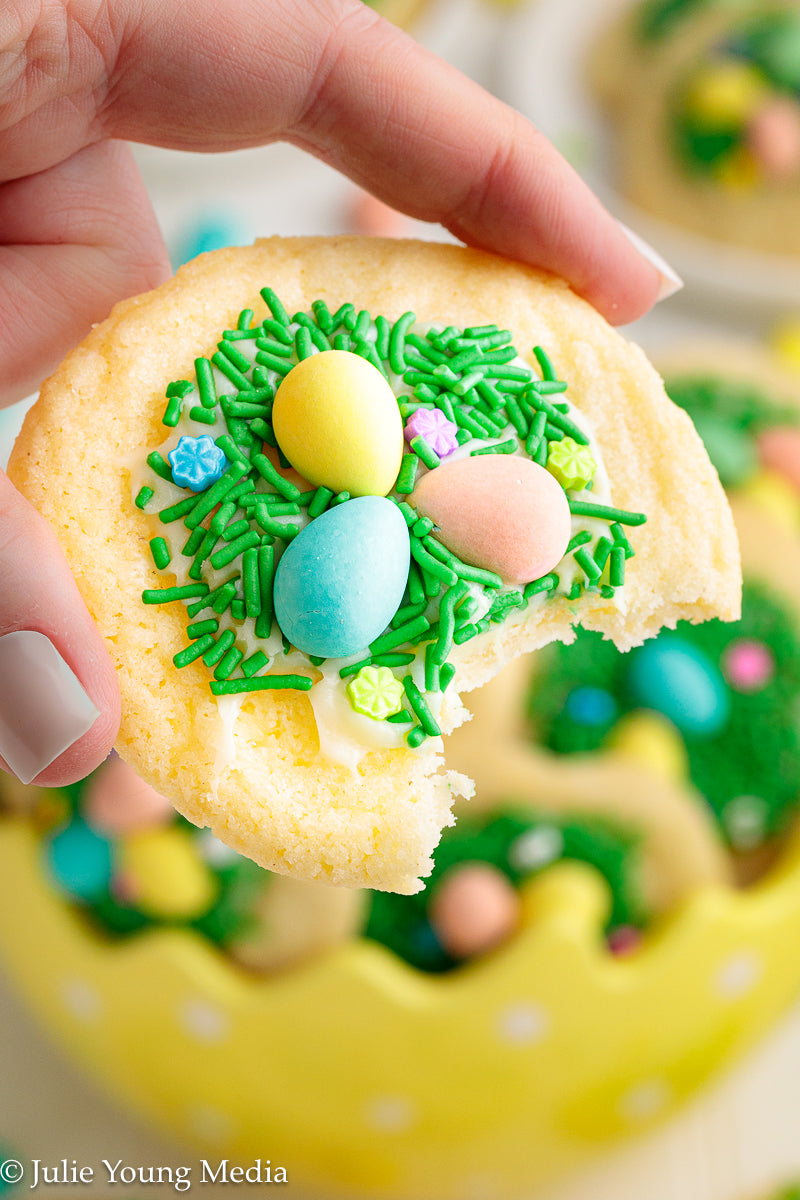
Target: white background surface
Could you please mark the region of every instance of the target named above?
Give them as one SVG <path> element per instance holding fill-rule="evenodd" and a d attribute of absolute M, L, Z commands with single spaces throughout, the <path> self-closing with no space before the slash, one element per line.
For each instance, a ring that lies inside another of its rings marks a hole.
<path fill-rule="evenodd" d="M 547 1191 L 547 1200 L 747 1200 L 758 1189 L 800 1171 L 800 1007 L 760 1048 L 666 1127 L 599 1160 L 589 1173 Z M 209 221 L 224 213 L 232 242 L 272 233 L 333 233 L 348 230 L 353 193 L 350 185 L 326 167 L 283 145 L 226 156 L 222 167 L 201 156 L 180 156 L 144 148 L 139 157 L 170 247 L 176 250 L 199 217 Z M 20 1153 L 52 1162 L 64 1157 L 92 1165 L 104 1157 L 146 1165 L 193 1161 L 120 1113 L 53 1050 L 20 1007 L 9 988 L 0 980 L 0 1138 Z M 425 42 L 523 109 L 536 108 L 528 64 L 550 60 L 551 76 L 562 65 L 537 42 L 528 52 L 532 27 L 541 28 L 544 7 L 552 6 L 561 25 L 567 8 L 594 9 L 598 0 L 541 0 L 538 14 L 530 7 L 505 11 L 476 0 L 442 0 L 417 33 Z M 637 325 L 632 334 L 651 350 L 698 331 L 728 329 L 747 334 L 763 332 L 769 317 L 762 311 L 721 312 L 711 308 L 703 289 L 692 289 Z M 0 462 L 8 448 L 22 415 L 21 409 L 0 415 Z M 103 1187 L 48 1188 L 53 1195 L 103 1195 Z M 114 1189 L 129 1196 L 175 1195 L 171 1188 Z M 206 1186 L 203 1196 L 221 1195 L 229 1190 Z"/>

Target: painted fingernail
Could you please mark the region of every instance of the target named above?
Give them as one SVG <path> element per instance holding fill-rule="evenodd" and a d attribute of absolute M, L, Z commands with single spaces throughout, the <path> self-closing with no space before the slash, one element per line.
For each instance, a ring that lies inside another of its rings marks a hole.
<path fill-rule="evenodd" d="M 683 280 L 664 258 L 648 242 L 622 222 L 618 220 L 618 225 L 640 254 L 657 269 L 661 278 L 661 282 L 657 299 L 659 301 L 666 299 L 682 289 L 684 285 Z"/>
<path fill-rule="evenodd" d="M 48 637 L 36 631 L 22 630 L 0 636 L 0 754 L 10 769 L 22 783 L 27 784 L 90 729 L 100 712 L 86 693 L 80 682 Z"/>

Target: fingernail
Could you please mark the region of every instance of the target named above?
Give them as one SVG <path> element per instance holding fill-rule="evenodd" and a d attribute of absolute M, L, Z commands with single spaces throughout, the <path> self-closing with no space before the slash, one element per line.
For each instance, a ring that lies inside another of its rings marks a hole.
<path fill-rule="evenodd" d="M 683 288 L 684 284 L 682 279 L 664 258 L 648 242 L 622 222 L 618 221 L 618 225 L 640 254 L 655 267 L 659 273 L 661 280 L 657 301 L 661 301 L 673 295 Z"/>
<path fill-rule="evenodd" d="M 36 631 L 22 630 L 0 636 L 0 754 L 10 769 L 22 783 L 27 784 L 90 729 L 100 714 L 78 679 L 48 637 Z"/>

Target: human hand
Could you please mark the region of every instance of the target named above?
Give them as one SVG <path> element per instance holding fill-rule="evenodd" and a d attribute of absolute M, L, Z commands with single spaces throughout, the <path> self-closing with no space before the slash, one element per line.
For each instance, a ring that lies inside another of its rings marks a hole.
<path fill-rule="evenodd" d="M 0 10 L 0 347 L 3 364 L 0 406 L 24 396 L 118 299 L 154 286 L 169 274 L 168 256 L 126 140 L 197 151 L 223 151 L 284 139 L 315 154 L 385 201 L 417 218 L 440 222 L 462 240 L 561 274 L 608 318 L 619 324 L 643 314 L 664 291 L 669 278 L 640 253 L 570 168 L 528 122 L 354 0 L 192 0 L 192 4 L 168 5 L 151 0 L 14 0 Z M 26 779 L 56 786 L 81 777 L 101 761 L 113 743 L 120 714 L 114 670 L 50 530 L 0 473 L 0 763 Z"/>

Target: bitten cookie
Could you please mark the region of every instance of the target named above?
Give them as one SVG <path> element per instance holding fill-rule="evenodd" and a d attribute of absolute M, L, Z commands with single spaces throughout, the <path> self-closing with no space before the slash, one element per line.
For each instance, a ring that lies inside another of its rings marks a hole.
<path fill-rule="evenodd" d="M 270 869 L 303 878 L 402 891 L 415 891 L 457 794 L 469 794 L 470 781 L 445 771 L 440 738 L 466 718 L 458 695 L 482 684 L 518 653 L 574 636 L 574 623 L 601 630 L 625 649 L 675 621 L 737 616 L 740 580 L 737 544 L 723 491 L 687 416 L 670 403 L 647 360 L 559 280 L 479 252 L 449 246 L 351 238 L 272 240 L 200 257 L 158 290 L 118 305 L 44 386 L 12 456 L 11 477 L 54 527 L 118 669 L 124 711 L 118 751 L 186 816 Z"/>

